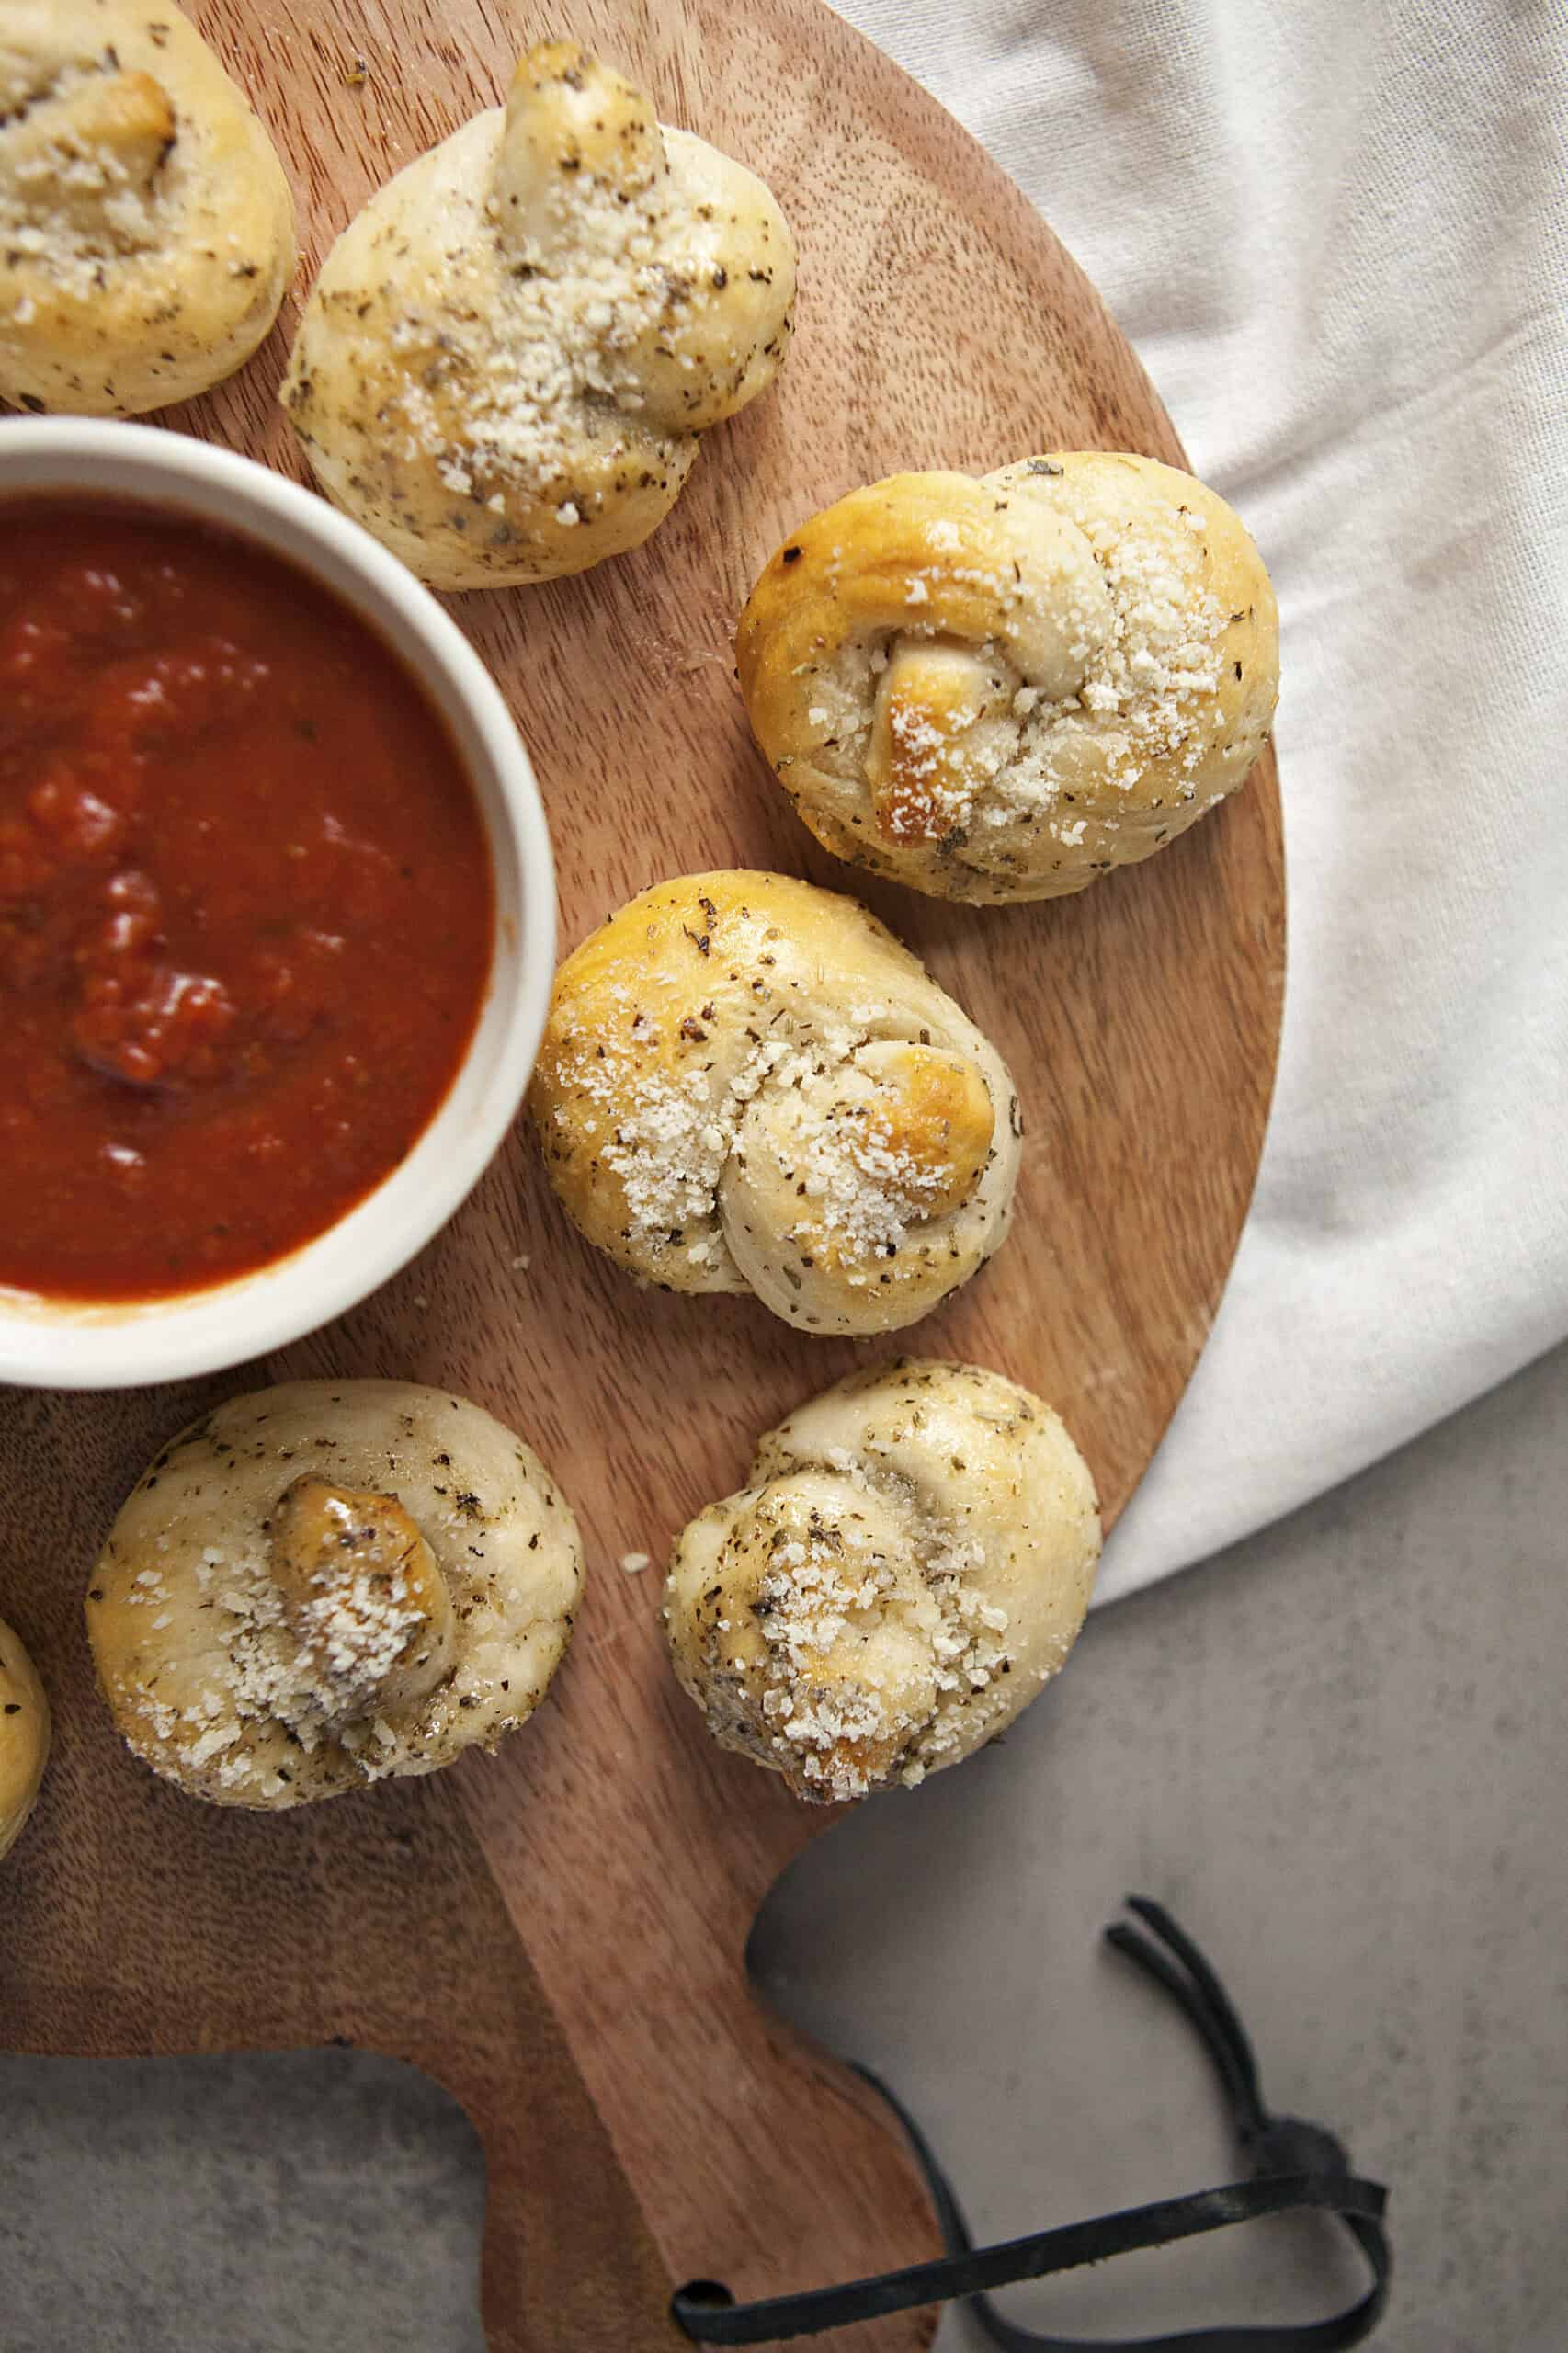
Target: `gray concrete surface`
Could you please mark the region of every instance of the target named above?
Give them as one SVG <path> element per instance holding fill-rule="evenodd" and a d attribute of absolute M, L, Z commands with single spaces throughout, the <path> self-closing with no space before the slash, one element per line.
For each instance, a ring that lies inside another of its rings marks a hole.
<path fill-rule="evenodd" d="M 764 1913 L 754 1958 L 770 1995 L 805 2027 L 888 2074 L 926 2121 L 986 2234 L 1006 2234 L 1226 2177 L 1233 2164 L 1210 2079 L 1181 2023 L 1096 1941 L 1126 1889 L 1157 1893 L 1211 1949 L 1255 2033 L 1274 2104 L 1330 2121 L 1395 2192 L 1396 2291 L 1381 2353 L 1560 2353 L 1567 2346 L 1568 1748 L 1568 1349 L 1352 1484 L 1219 1560 L 1094 1619 L 1069 1675 L 1004 1746 L 919 1794 L 869 1806 L 799 1865 Z M 0 2060 L 0 2346 L 16 2353 L 483 2353 L 473 2299 L 483 2166 L 464 2120 L 422 2079 L 353 2053 L 109 2066 Z M 1124 2335 L 1248 2315 L 1304 2318 L 1357 2279 L 1325 2227 L 1285 2222 L 1011 2296 L 1009 2312 L 1057 2331 Z M 974 2344 L 961 2318 L 948 2321 L 943 2353 Z"/>

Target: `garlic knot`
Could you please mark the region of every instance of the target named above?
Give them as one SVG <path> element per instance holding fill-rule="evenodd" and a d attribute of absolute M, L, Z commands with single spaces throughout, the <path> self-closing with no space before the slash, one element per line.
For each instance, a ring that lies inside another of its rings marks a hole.
<path fill-rule="evenodd" d="M 756 737 L 803 819 L 829 850 L 940 897 L 1000 902 L 1059 896 L 1159 849 L 1242 783 L 1265 743 L 1278 680 L 1278 610 L 1258 551 L 1226 502 L 1187 473 L 1129 453 L 1065 451 L 1031 458 L 979 479 L 949 471 L 899 475 L 853 492 L 793 531 L 758 578 L 736 632 L 737 674 Z"/>
<path fill-rule="evenodd" d="M 1084 1617 L 1101 1540 L 1092 1478 L 1060 1419 L 1040 1401 L 999 1375 L 971 1365 L 908 1360 L 856 1374 L 807 1403 L 758 1442 L 746 1487 L 704 1510 L 676 1540 L 664 1592 L 664 1623 L 676 1674 L 718 1742 L 779 1773 L 797 1797 L 824 1802 L 919 1780 L 972 1753 L 1010 1723 L 1063 1663 Z"/>

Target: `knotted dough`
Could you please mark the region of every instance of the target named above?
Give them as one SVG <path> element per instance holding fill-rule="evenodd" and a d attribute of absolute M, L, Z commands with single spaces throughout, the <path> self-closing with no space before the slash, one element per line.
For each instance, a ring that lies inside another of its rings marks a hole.
<path fill-rule="evenodd" d="M 197 395 L 227 376 L 248 358 L 271 327 L 296 261 L 292 201 L 277 153 L 242 94 L 190 24 L 168 0 L 8 0 L 0 12 L 0 399 L 29 409 L 129 416 Z"/>
<path fill-rule="evenodd" d="M 697 456 L 699 434 L 739 410 L 770 382 L 787 347 L 796 274 L 792 236 L 769 190 L 751 173 L 690 133 L 659 124 L 651 100 L 620 74 L 566 42 L 545 42 L 520 59 L 505 109 L 486 111 L 404 169 L 375 196 L 334 245 L 304 313 L 281 396 L 324 489 L 429 583 L 450 589 L 531 582 L 578 571 L 642 542 L 672 506 Z"/>
<path fill-rule="evenodd" d="M 0 1859 L 17 1841 L 31 1813 L 42 1780 L 51 1744 L 51 1717 L 46 1694 L 26 1649 L 13 1630 L 0 1620 Z"/>
<path fill-rule="evenodd" d="M 752 1291 L 787 1323 L 821 1334 L 887 1332 L 926 1314 L 998 1248 L 1006 1231 L 1022 1135 L 1016 1089 L 995 1049 L 891 933 L 854 901 L 777 874 L 727 870 L 677 879 L 642 892 L 578 948 L 559 971 L 530 1095 L 531 1112 L 553 1185 L 585 1235 L 630 1271 L 678 1292 Z"/>
<path fill-rule="evenodd" d="M 1086 1610 L 1101 1545 L 1097 1502 L 1089 1471 L 1058 1415 L 1033 1395 L 998 1374 L 971 1365 L 908 1360 L 851 1376 L 804 1405 L 760 1440 L 745 1489 L 710 1506 L 677 1539 L 665 1588 L 664 1620 L 676 1674 L 719 1742 L 782 1774 L 796 1796 L 820 1802 L 857 1798 L 960 1761 L 1009 1724 L 1064 1663 Z"/>
<path fill-rule="evenodd" d="M 97 1564 L 86 1601 L 87 1625 L 99 1678 L 119 1731 L 139 1757 L 197 1798 L 259 1810 L 294 1806 L 393 1775 L 431 1773 L 475 1743 L 489 1748 L 533 1712 L 567 1647 L 581 1584 L 581 1551 L 574 1514 L 531 1449 L 480 1408 L 440 1391 L 391 1381 L 293 1382 L 232 1400 L 187 1428 L 157 1456 L 121 1509 Z"/>
<path fill-rule="evenodd" d="M 1264 745 L 1278 691 L 1278 619 L 1274 595 L 1256 549 L 1232 508 L 1191 476 L 1143 457 L 1090 452 L 1036 457 L 980 479 L 951 472 L 899 475 L 850 494 L 799 529 L 764 569 L 740 621 L 736 642 L 740 683 L 756 736 L 804 822 L 830 851 L 939 897 L 1000 903 L 1076 892 L 1108 870 L 1149 857 L 1242 783 Z"/>

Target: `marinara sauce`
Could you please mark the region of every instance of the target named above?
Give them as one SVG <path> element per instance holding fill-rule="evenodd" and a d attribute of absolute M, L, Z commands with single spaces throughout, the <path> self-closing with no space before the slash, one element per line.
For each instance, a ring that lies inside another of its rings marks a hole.
<path fill-rule="evenodd" d="M 446 1095 L 472 1035 L 490 972 L 494 892 L 483 820 L 455 748 L 417 684 L 368 627 L 311 580 L 247 541 L 136 506 L 49 499 L 0 506 L 0 1283 L 51 1296 L 119 1302 L 200 1289 L 275 1259 L 328 1227 L 405 1156 Z"/>

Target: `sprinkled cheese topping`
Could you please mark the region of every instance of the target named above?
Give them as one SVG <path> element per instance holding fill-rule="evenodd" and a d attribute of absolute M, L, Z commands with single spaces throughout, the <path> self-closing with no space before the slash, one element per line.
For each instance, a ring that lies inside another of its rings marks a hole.
<path fill-rule="evenodd" d="M 176 124 L 166 92 L 146 74 L 120 74 L 108 54 L 86 65 L 68 65 L 34 85 L 9 92 L 0 129 L 0 236 L 12 257 L 24 256 L 53 282 L 82 299 L 102 284 L 104 264 L 148 250 L 159 237 L 165 161 L 176 141 Z"/>
<path fill-rule="evenodd" d="M 276 1795 L 281 1784 L 274 1768 L 252 1756 L 244 1745 L 247 1726 L 283 1726 L 292 1745 L 308 1756 L 330 1737 L 353 1752 L 370 1739 L 377 1695 L 424 1620 L 404 1578 L 361 1571 L 321 1586 L 291 1616 L 264 1546 L 226 1551 L 206 1547 L 196 1569 L 210 1682 L 195 1701 L 180 1710 L 159 1699 L 155 1684 L 138 1694 L 137 1711 L 159 1741 L 172 1745 L 182 1766 L 197 1773 L 215 1762 L 219 1786 L 232 1790 L 255 1780 L 262 1795 Z M 157 1571 L 142 1571 L 131 1600 L 163 1601 L 170 1597 Z M 167 1625 L 170 1614 L 161 1609 L 152 1625 Z M 367 1778 L 377 1778 L 372 1763 L 366 1759 Z"/>
<path fill-rule="evenodd" d="M 884 717 L 901 789 L 886 794 L 885 830 L 891 837 L 959 837 L 976 824 L 996 830 L 1067 807 L 1055 836 L 1070 847 L 1082 839 L 1085 823 L 1070 813 L 1075 792 L 1094 789 L 1096 823 L 1113 831 L 1122 820 L 1105 796 L 1132 794 L 1152 763 L 1172 758 L 1189 779 L 1210 747 L 1199 718 L 1217 690 L 1226 616 L 1204 586 L 1189 531 L 1136 516 L 1122 520 L 1089 514 L 1081 526 L 1110 598 L 1108 629 L 1097 611 L 1068 596 L 1062 613 L 1067 661 L 1083 668 L 1075 690 L 1053 696 L 1018 671 L 1016 654 L 1002 638 L 989 637 L 971 647 L 970 706 L 955 715 L 946 695 L 935 700 L 882 688 Z M 936 562 L 906 585 L 905 602 L 917 608 L 967 572 Z M 988 590 L 1000 609 L 1026 593 L 998 580 Z M 893 662 L 912 641 L 907 631 L 884 649 Z M 843 773 L 846 763 L 830 752 L 818 756 L 828 769 Z M 1183 782 L 1174 795 L 1178 803 L 1193 800 L 1194 787 Z M 1181 520 L 1201 532 L 1202 518 L 1185 512 Z"/>
<path fill-rule="evenodd" d="M 913 1787 L 965 1737 L 967 1708 L 1008 1669 L 1007 1613 L 986 1597 L 986 1546 L 929 1506 L 896 1472 L 835 1449 L 823 1464 L 801 1474 L 815 1491 L 805 1500 L 790 1479 L 765 1486 L 735 1520 L 732 1540 L 745 1558 L 759 1530 L 767 1536 L 761 1571 L 748 1595 L 745 1573 L 712 1589 L 720 1612 L 711 1620 L 709 1714 L 732 1744 L 757 1750 L 805 1796 L 845 1802 L 897 1780 Z M 755 1628 L 761 1651 L 735 1640 L 742 1619 Z"/>
<path fill-rule="evenodd" d="M 366 1570 L 314 1594 L 299 1615 L 300 1663 L 312 1658 L 320 1660 L 321 1679 L 333 1697 L 335 1713 L 364 1713 L 408 1647 L 410 1637 L 424 1624 L 424 1615 L 401 1573 L 384 1578 Z M 325 1586 L 326 1580 L 319 1576 L 312 1582 Z"/>
<path fill-rule="evenodd" d="M 632 442 L 613 422 L 618 408 L 632 418 L 643 404 L 635 386 L 627 382 L 625 362 L 655 326 L 668 297 L 662 262 L 669 232 L 664 176 L 623 205 L 599 182 L 582 175 L 562 184 L 551 211 L 557 224 L 573 232 L 551 252 L 536 238 L 517 240 L 514 257 L 499 279 L 477 245 L 507 233 L 504 199 L 494 193 L 470 209 L 454 194 L 458 230 L 442 256 L 439 277 L 392 328 L 403 368 L 388 404 L 390 424 L 403 428 L 405 458 L 431 457 L 453 494 L 480 501 L 503 493 L 507 478 L 569 483 L 584 447 L 586 399 L 607 404 L 591 436 L 624 457 Z M 554 521 L 565 529 L 582 521 L 578 497 L 564 494 L 553 502 Z M 639 442 L 658 433 L 643 426 L 636 430 Z"/>
<path fill-rule="evenodd" d="M 563 1127 L 580 1120 L 585 1102 L 602 1112 L 605 1131 L 597 1156 L 622 1187 L 627 1216 L 626 1240 L 634 1252 L 656 1254 L 666 1246 L 683 1247 L 702 1259 L 723 1249 L 717 1234 L 717 1188 L 746 1107 L 767 1079 L 794 1051 L 788 1035 L 759 1037 L 748 1044 L 737 1067 L 723 1074 L 715 1062 L 694 1056 L 672 1076 L 656 1059 L 664 1031 L 654 1017 L 639 1008 L 625 1017 L 631 992 L 619 987 L 611 994 L 622 1021 L 606 1030 L 569 1016 L 559 1023 L 561 1050 L 559 1120 Z M 689 1042 L 700 1048 L 710 1034 L 697 1017 L 680 1017 L 701 1034 Z"/>
<path fill-rule="evenodd" d="M 831 1099 L 812 1105 L 805 1120 L 797 1124 L 793 1165 L 801 1172 L 795 1190 L 811 1202 L 811 1214 L 801 1217 L 790 1229 L 793 1238 L 807 1242 L 824 1239 L 847 1259 L 895 1252 L 907 1238 L 912 1226 L 945 1204 L 950 1170 L 940 1163 L 923 1162 L 912 1149 L 895 1142 L 891 1112 L 881 1104 Z"/>
<path fill-rule="evenodd" d="M 157 1741 L 171 1746 L 180 1766 L 196 1774 L 211 1768 L 219 1787 L 275 1799 L 290 1779 L 290 1771 L 252 1752 L 251 1735 L 284 1730 L 290 1745 L 308 1756 L 328 1743 L 354 1756 L 364 1779 L 373 1780 L 395 1768 L 376 1754 L 399 1748 L 406 1736 L 388 1724 L 384 1711 L 415 1639 L 426 1660 L 434 1654 L 428 1611 L 411 1572 L 373 1556 L 326 1570 L 305 1566 L 303 1593 L 291 1598 L 275 1542 L 281 1506 L 256 1541 L 205 1546 L 193 1566 L 199 1634 L 210 1683 L 198 1698 L 177 1708 L 160 1696 L 156 1677 L 136 1694 L 133 1708 Z M 169 1626 L 180 1598 L 158 1568 L 138 1571 L 126 1596 L 131 1604 L 156 1608 L 153 1629 Z M 484 1523 L 477 1498 L 454 1491 L 447 1523 L 471 1533 Z M 190 1639 L 189 1602 L 180 1609 L 182 1638 Z M 354 1529 L 349 1543 L 363 1543 L 369 1531 Z"/>
<path fill-rule="evenodd" d="M 781 1232 L 809 1249 L 827 1250 L 844 1265 L 894 1254 L 921 1222 L 949 1213 L 973 1190 L 992 1129 L 989 1097 L 975 1076 L 985 1130 L 978 1156 L 955 1142 L 939 1112 L 924 1130 L 915 1103 L 883 1074 L 890 1054 L 916 1052 L 827 1018 L 809 1022 L 783 1017 L 765 1034 L 752 1035 L 734 1068 L 714 1051 L 724 1016 L 710 1005 L 675 1024 L 689 1054 L 673 1072 L 658 1056 L 666 1029 L 640 1009 L 619 1033 L 605 1035 L 570 1017 L 562 1021 L 561 1123 L 580 1120 L 583 1101 L 604 1108 L 607 1130 L 597 1156 L 620 1183 L 627 1211 L 626 1240 L 638 1254 L 681 1248 L 693 1262 L 722 1266 L 729 1254 L 720 1228 L 727 1173 L 745 1174 L 778 1195 Z M 927 1053 L 925 1062 L 959 1060 Z"/>

